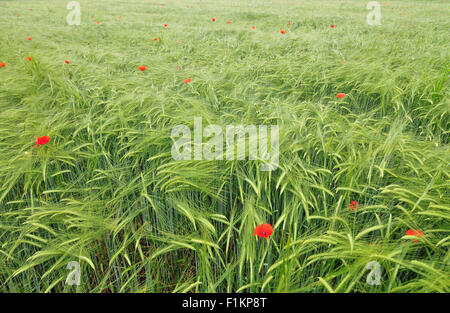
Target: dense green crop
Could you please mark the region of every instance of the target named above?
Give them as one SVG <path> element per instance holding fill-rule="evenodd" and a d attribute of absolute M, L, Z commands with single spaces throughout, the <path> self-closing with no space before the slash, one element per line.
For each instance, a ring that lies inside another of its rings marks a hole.
<path fill-rule="evenodd" d="M 0 62 L 7 64 L 0 69 L 0 292 L 446 292 L 450 291 L 449 246 L 450 242 L 449 55 L 450 6 L 448 1 L 381 1 L 381 26 L 366 25 L 367 1 L 345 0 L 293 1 L 182 0 L 162 1 L 81 1 L 81 26 L 67 25 L 67 1 L 48 0 L 0 1 Z M 177 161 L 171 157 L 171 128 L 182 123 L 192 128 L 195 117 L 202 117 L 204 125 L 278 125 L 280 130 L 279 165 L 275 171 L 260 171 L 261 160 Z M 381 285 L 367 285 L 367 264 L 373 260 L 381 264 Z M 65 284 L 71 260 L 81 264 L 81 285 Z M 268 240 L 252 236 L 255 226 L 265 223 L 273 225 L 273 233 Z M 36 149 L 36 136 L 50 136 L 50 141 Z M 425 234 L 417 241 L 405 231 L 418 229 Z M 350 209 L 351 200 L 359 203 L 355 210 Z M 337 93 L 347 94 L 339 100 Z"/>

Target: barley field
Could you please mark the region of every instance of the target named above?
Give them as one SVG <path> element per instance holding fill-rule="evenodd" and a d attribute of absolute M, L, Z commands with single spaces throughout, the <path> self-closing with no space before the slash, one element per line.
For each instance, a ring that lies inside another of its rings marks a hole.
<path fill-rule="evenodd" d="M 80 25 L 71 24 L 75 8 L 66 0 L 0 0 L 0 293 L 34 292 L 127 293 L 185 292 L 314 293 L 450 293 L 450 150 L 449 143 L 450 87 L 450 0 L 379 1 L 380 25 L 368 25 L 369 1 L 355 0 L 239 0 L 109 0 L 95 1 L 79 0 Z M 261 170 L 265 159 L 174 159 L 172 151 L 176 140 L 171 132 L 179 124 L 193 130 L 196 116 L 204 125 L 279 126 L 279 161 L 274 171 Z"/>

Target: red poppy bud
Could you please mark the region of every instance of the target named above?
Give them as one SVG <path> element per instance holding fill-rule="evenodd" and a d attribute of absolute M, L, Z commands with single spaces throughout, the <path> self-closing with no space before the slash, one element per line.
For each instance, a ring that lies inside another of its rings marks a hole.
<path fill-rule="evenodd" d="M 354 201 L 351 201 L 351 203 L 349 205 L 350 210 L 352 211 L 356 211 L 356 207 L 360 207 L 359 206 L 358 202 Z"/>

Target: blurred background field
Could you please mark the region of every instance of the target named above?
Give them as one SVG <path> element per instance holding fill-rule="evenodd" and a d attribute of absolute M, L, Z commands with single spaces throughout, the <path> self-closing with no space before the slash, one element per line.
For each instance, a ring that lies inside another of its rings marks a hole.
<path fill-rule="evenodd" d="M 450 2 L 441 0 L 407 1 L 381 1 L 381 26 L 368 26 L 366 21 L 368 1 L 352 0 L 287 1 L 186 0 L 182 1 L 81 1 L 81 26 L 69 26 L 66 21 L 68 1 L 51 0 L 25 1 L 0 0 L 0 62 L 7 64 L 0 71 L 0 292 L 449 292 L 450 173 L 449 126 L 450 102 L 449 74 Z M 171 129 L 180 123 L 192 127 L 195 116 L 202 116 L 204 125 L 280 125 L 280 163 L 276 172 L 260 172 L 260 161 L 174 161 L 171 155 Z M 368 285 L 366 264 L 374 260 L 381 265 L 381 285 Z M 81 263 L 81 285 L 65 284 L 71 260 Z M 254 226 L 269 222 L 275 229 L 269 240 L 253 237 Z M 415 242 L 405 231 L 418 228 L 425 234 Z M 47 145 L 35 148 L 36 135 L 51 137 Z M 358 201 L 359 207 L 354 211 L 349 208 L 351 201 Z M 346 93 L 346 97 L 338 100 L 336 93 Z M 145 64 L 145 72 L 136 68 Z"/>

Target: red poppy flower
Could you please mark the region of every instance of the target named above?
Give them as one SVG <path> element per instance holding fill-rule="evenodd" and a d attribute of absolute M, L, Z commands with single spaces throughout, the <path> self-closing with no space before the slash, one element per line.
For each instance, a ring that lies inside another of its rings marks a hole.
<path fill-rule="evenodd" d="M 97 25 L 98 24 L 102 23 L 100 21 L 96 21 Z"/>
<path fill-rule="evenodd" d="M 349 205 L 350 210 L 355 211 L 357 206 L 358 208 L 359 206 L 358 202 L 354 201 L 351 201 L 351 203 Z"/>
<path fill-rule="evenodd" d="M 32 40 L 32 37 L 29 37 L 26 39 L 31 40 Z"/>
<path fill-rule="evenodd" d="M 340 99 L 345 97 L 347 95 L 344 93 L 339 93 L 335 96 Z"/>
<path fill-rule="evenodd" d="M 215 22 L 217 20 L 214 18 L 212 18 L 212 21 Z"/>
<path fill-rule="evenodd" d="M 280 32 L 281 34 L 285 34 L 286 32 L 283 28 Z"/>
<path fill-rule="evenodd" d="M 258 236 L 263 238 L 267 238 L 272 235 L 273 231 L 273 229 L 271 225 L 269 224 L 259 224 L 254 230 L 254 236 Z"/>
<path fill-rule="evenodd" d="M 231 22 L 230 21 L 226 21 L 226 23 L 230 24 Z"/>
<path fill-rule="evenodd" d="M 67 64 L 71 63 L 67 60 L 65 60 L 65 63 Z"/>
<path fill-rule="evenodd" d="M 6 63 L 2 62 L 0 62 L 0 68 L 6 66 Z"/>
<path fill-rule="evenodd" d="M 158 39 L 159 38 L 154 38 L 154 41 L 157 41 Z"/>
<path fill-rule="evenodd" d="M 423 236 L 424 234 L 423 232 L 417 229 L 415 230 L 410 229 L 406 231 L 406 235 L 413 236 L 415 236 L 419 238 Z M 418 242 L 418 240 L 413 240 L 414 242 Z"/>
<path fill-rule="evenodd" d="M 39 145 L 44 145 L 48 143 L 50 141 L 50 137 L 46 136 L 38 137 L 40 136 L 38 136 L 35 142 L 36 143 L 36 147 L 39 148 Z"/>
<path fill-rule="evenodd" d="M 169 26 L 167 25 L 169 24 L 164 24 L 165 27 Z"/>
<path fill-rule="evenodd" d="M 32 57 L 27 57 L 27 60 L 31 61 L 32 59 Z"/>
<path fill-rule="evenodd" d="M 138 66 L 138 69 L 142 71 L 145 71 L 146 70 L 146 66 L 144 65 L 140 66 Z"/>
<path fill-rule="evenodd" d="M 186 84 L 190 83 L 191 81 L 191 79 L 187 78 L 189 79 L 185 79 L 184 82 Z"/>
<path fill-rule="evenodd" d="M 329 27 L 334 28 L 335 28 L 335 25 L 332 25 Z"/>
<path fill-rule="evenodd" d="M 253 31 L 255 28 L 255 26 L 252 26 Z"/>

